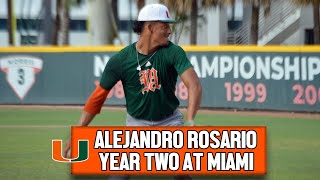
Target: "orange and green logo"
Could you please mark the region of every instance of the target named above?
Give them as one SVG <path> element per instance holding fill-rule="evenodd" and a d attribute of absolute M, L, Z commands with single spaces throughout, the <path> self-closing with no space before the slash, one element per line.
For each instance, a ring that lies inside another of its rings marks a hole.
<path fill-rule="evenodd" d="M 159 84 L 159 82 L 157 74 L 158 71 L 156 69 L 152 68 L 152 69 L 143 70 L 139 72 L 140 79 L 140 83 L 141 85 L 143 84 L 144 86 L 142 90 L 142 94 L 146 93 L 144 92 L 149 92 L 149 90 L 153 91 L 153 93 L 156 89 L 160 90 L 161 88 L 161 84 Z"/>
<path fill-rule="evenodd" d="M 78 148 L 77 157 L 75 158 L 69 158 L 63 157 L 62 152 L 63 152 L 62 148 L 63 148 L 62 144 L 62 140 L 52 140 L 52 158 L 54 161 L 68 163 L 74 163 L 86 161 L 89 157 L 88 144 L 88 140 L 78 140 Z"/>

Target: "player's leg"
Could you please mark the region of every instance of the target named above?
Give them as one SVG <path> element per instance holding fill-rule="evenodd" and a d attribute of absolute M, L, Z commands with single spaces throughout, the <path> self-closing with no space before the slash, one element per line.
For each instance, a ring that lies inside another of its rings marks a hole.
<path fill-rule="evenodd" d="M 127 115 L 127 126 L 146 126 L 145 124 L 135 119 L 129 115 Z M 110 176 L 109 175 L 108 180 L 129 180 L 130 178 L 130 176 L 120 175 L 116 176 L 118 175 L 113 175 L 115 176 Z"/>
<path fill-rule="evenodd" d="M 191 176 L 174 176 L 174 178 L 172 179 L 177 180 L 192 180 Z"/>
<path fill-rule="evenodd" d="M 110 176 L 109 175 L 108 180 L 128 180 L 131 178 L 129 176 L 121 175 L 116 176 L 118 175 L 113 175 L 115 176 Z"/>
<path fill-rule="evenodd" d="M 175 110 L 173 114 L 166 118 L 162 120 L 154 121 L 147 120 L 141 119 L 137 119 L 127 114 L 126 122 L 127 126 L 182 126 L 184 121 L 183 120 L 183 116 L 181 112 L 177 109 L 178 110 Z"/>
<path fill-rule="evenodd" d="M 158 121 L 153 125 L 158 126 L 183 126 L 184 122 L 182 113 L 177 109 L 172 115 L 160 121 Z M 185 175 L 187 176 L 174 176 L 173 179 L 176 180 L 192 180 L 191 176 Z"/>
<path fill-rule="evenodd" d="M 152 126 L 153 122 L 151 121 L 141 119 L 137 119 L 133 117 L 128 114 L 127 113 L 126 124 L 128 126 Z"/>
<path fill-rule="evenodd" d="M 177 108 L 172 115 L 162 120 L 156 121 L 151 121 L 138 119 L 134 118 L 128 114 L 127 115 L 127 120 L 126 118 L 127 124 L 127 126 L 183 126 L 183 124 L 184 122 L 182 113 L 181 113 Z M 192 180 L 192 178 L 191 177 L 187 175 L 188 176 L 174 176 L 173 178 L 176 180 Z"/>
<path fill-rule="evenodd" d="M 154 122 L 153 126 L 183 126 L 184 121 L 183 119 L 183 115 L 179 110 L 178 108 L 177 110 L 175 110 L 173 114 L 170 116 L 162 120 Z"/>

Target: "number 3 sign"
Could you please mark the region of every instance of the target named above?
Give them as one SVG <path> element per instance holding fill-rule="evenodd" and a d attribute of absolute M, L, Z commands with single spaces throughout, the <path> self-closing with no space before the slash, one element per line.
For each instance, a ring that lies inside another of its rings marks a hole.
<path fill-rule="evenodd" d="M 23 100 L 25 96 L 28 92 L 34 83 L 35 81 L 35 74 L 36 74 L 42 70 L 42 66 L 43 64 L 42 60 L 36 57 L 26 56 L 9 56 L 0 59 L 0 67 L 2 71 L 6 74 L 6 79 L 9 84 L 16 94 L 20 99 L 21 100 Z"/>

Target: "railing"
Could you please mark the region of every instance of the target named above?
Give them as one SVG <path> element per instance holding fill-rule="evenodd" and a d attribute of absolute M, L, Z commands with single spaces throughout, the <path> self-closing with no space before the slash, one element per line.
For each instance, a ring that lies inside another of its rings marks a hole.
<path fill-rule="evenodd" d="M 270 32 L 283 24 L 286 20 L 290 19 L 290 17 L 296 14 L 300 9 L 296 7 L 293 3 L 288 0 L 272 0 L 271 4 L 270 11 L 269 15 L 265 16 L 264 13 L 263 8 L 260 9 L 259 16 L 259 36 L 258 34 L 259 39 L 261 39 Z M 251 19 L 248 19 L 240 28 L 235 31 L 228 32 L 228 36 L 227 40 L 228 44 L 249 44 L 250 38 L 250 29 Z"/>
<path fill-rule="evenodd" d="M 239 28 L 235 31 L 228 32 L 228 36 L 227 43 L 230 44 L 249 44 L 249 35 L 250 29 L 249 24 L 248 22 L 244 22 L 240 28 Z"/>
<path fill-rule="evenodd" d="M 293 3 L 287 0 L 272 0 L 270 10 L 270 14 L 267 16 L 265 16 L 263 10 L 260 10 L 259 19 L 259 39 L 269 32 L 270 31 L 271 31 L 279 25 L 281 24 L 292 15 L 294 15 L 298 9 Z"/>

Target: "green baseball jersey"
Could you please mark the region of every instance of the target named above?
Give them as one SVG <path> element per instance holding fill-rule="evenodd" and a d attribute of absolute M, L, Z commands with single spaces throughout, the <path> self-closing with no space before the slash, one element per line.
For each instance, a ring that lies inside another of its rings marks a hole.
<path fill-rule="evenodd" d="M 160 120 L 169 116 L 172 115 L 179 105 L 179 101 L 175 95 L 175 91 L 178 73 L 180 75 L 186 70 L 192 66 L 183 49 L 169 41 L 169 46 L 162 47 L 155 52 L 148 55 L 144 55 L 139 53 L 137 58 L 136 43 L 131 44 L 110 58 L 105 68 L 100 82 L 100 86 L 109 91 L 120 79 L 122 81 L 126 102 L 127 112 L 133 117 L 138 119 L 155 120 Z M 137 70 L 138 65 L 138 60 L 142 70 Z"/>

